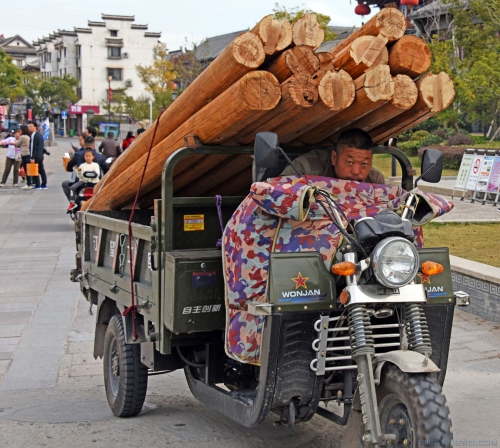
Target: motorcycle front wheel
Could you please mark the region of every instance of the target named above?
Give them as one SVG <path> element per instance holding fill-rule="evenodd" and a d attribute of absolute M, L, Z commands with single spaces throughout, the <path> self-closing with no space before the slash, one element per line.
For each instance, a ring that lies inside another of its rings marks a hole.
<path fill-rule="evenodd" d="M 440 386 L 434 374 L 411 374 L 402 372 L 399 368 L 393 365 L 387 365 L 384 369 L 380 384 L 377 388 L 377 396 L 382 433 L 396 435 L 396 441 L 392 442 L 392 447 L 445 446 L 450 446 L 453 439 L 451 428 L 450 412 Z"/>

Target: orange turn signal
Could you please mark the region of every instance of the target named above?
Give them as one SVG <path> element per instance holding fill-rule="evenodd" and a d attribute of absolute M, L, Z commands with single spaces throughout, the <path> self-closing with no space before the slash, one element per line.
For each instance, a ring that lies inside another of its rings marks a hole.
<path fill-rule="evenodd" d="M 431 276 L 439 274 L 443 272 L 444 272 L 444 266 L 438 263 L 436 263 L 431 261 L 427 261 L 421 264 L 422 272 L 422 273 L 428 276 Z"/>
<path fill-rule="evenodd" d="M 349 302 L 350 298 L 350 293 L 345 290 L 344 289 L 341 293 L 339 298 L 342 305 L 345 305 Z"/>
<path fill-rule="evenodd" d="M 338 263 L 332 266 L 332 273 L 337 275 L 346 276 L 354 275 L 356 271 L 356 266 L 354 263 L 345 261 L 347 262 L 344 262 Z"/>

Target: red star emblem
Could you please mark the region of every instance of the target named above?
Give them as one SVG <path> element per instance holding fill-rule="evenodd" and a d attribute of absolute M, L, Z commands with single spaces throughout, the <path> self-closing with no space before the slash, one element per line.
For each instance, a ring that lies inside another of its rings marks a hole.
<path fill-rule="evenodd" d="M 429 276 L 424 274 L 418 274 L 418 275 L 421 279 L 421 284 L 427 283 L 431 284 L 431 282 Z"/>
<path fill-rule="evenodd" d="M 306 277 L 302 277 L 300 271 L 297 278 L 292 278 L 292 279 L 296 284 L 296 288 L 294 289 L 298 289 L 299 287 L 303 287 L 307 290 L 306 281 L 310 278 Z"/>

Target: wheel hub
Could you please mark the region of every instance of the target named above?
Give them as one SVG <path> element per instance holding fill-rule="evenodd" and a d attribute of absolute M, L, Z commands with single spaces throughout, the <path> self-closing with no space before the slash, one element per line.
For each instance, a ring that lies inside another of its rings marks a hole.
<path fill-rule="evenodd" d="M 386 432 L 396 434 L 396 440 L 387 444 L 395 447 L 407 447 L 412 445 L 412 432 L 411 421 L 406 407 L 403 403 L 398 403 L 391 408 L 387 416 Z"/>
<path fill-rule="evenodd" d="M 119 376 L 119 358 L 117 354 L 115 354 L 112 358 L 112 363 L 111 368 L 112 366 L 112 374 L 117 377 Z"/>

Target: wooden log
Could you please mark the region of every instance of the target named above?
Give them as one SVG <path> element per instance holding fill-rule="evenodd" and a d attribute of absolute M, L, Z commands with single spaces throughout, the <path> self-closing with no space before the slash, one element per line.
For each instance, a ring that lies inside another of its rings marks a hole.
<path fill-rule="evenodd" d="M 275 75 L 279 82 L 282 83 L 293 76 L 314 76 L 320 69 L 320 64 L 319 59 L 314 52 L 312 47 L 303 45 L 299 46 L 296 46 L 284 52 L 269 62 L 263 65 L 263 69 Z"/>
<path fill-rule="evenodd" d="M 265 54 L 262 43 L 256 35 L 250 32 L 246 32 L 237 37 L 188 87 L 177 100 L 173 102 L 161 116 L 153 145 L 156 145 L 209 103 L 220 95 L 247 73 L 257 69 L 264 62 Z M 109 183 L 149 151 L 155 127 L 155 122 L 115 161 L 106 175 L 97 185 L 94 190 L 98 191 L 104 182 Z"/>
<path fill-rule="evenodd" d="M 324 145 L 331 145 L 335 144 L 340 133 L 349 129 L 358 128 L 367 132 L 386 122 L 389 122 L 405 111 L 411 109 L 416 103 L 419 94 L 418 89 L 414 81 L 409 77 L 405 75 L 397 75 L 394 79 L 394 86 L 395 84 L 394 94 L 390 102 L 385 104 L 356 121 L 338 131 L 321 144 Z"/>
<path fill-rule="evenodd" d="M 184 136 L 192 134 L 197 135 L 200 141 L 205 144 L 217 144 L 231 137 L 246 127 L 257 118 L 275 107 L 279 102 L 281 95 L 279 83 L 273 75 L 264 71 L 256 71 L 247 74 L 183 124 L 152 149 L 141 192 L 142 196 L 160 185 L 163 166 L 168 157 L 176 150 L 184 146 Z M 94 196 L 93 201 L 89 201 L 89 209 L 96 210 L 119 209 L 131 202 L 136 193 L 146 160 L 147 154 L 130 166 L 119 176 L 108 183 Z"/>
<path fill-rule="evenodd" d="M 248 195 L 252 181 L 252 166 L 246 168 L 240 172 L 235 174 L 224 182 L 216 186 L 204 194 L 205 197 L 219 195 L 223 196 L 238 195 Z"/>
<path fill-rule="evenodd" d="M 455 93 L 453 82 L 447 73 L 442 72 L 436 75 L 429 73 L 423 76 L 417 83 L 419 91 L 418 99 L 415 105 L 410 109 L 397 116 L 396 120 L 389 121 L 382 124 L 373 129 L 369 132 L 375 144 L 381 144 L 428 119 L 450 106 L 454 99 Z"/>
<path fill-rule="evenodd" d="M 302 110 L 300 114 L 290 118 L 280 126 L 272 130 L 280 136 L 280 142 L 285 144 L 289 143 L 308 131 L 314 128 L 325 121 L 347 109 L 353 102 L 355 95 L 355 85 L 350 75 L 342 70 L 338 72 L 327 72 L 322 78 L 319 87 L 319 94 L 320 100 L 310 108 Z"/>
<path fill-rule="evenodd" d="M 281 100 L 277 107 L 260 117 L 233 137 L 223 142 L 225 145 L 248 145 L 253 142 L 257 133 L 263 131 L 272 131 L 297 116 L 303 113 L 305 109 L 310 108 L 317 102 L 319 96 L 318 91 L 318 87 L 314 81 L 306 77 L 291 77 L 281 85 Z"/>
<path fill-rule="evenodd" d="M 366 73 L 354 81 L 355 89 L 355 97 L 353 103 L 345 110 L 320 124 L 295 140 L 291 143 L 295 145 L 308 144 L 316 144 L 323 141 L 334 133 L 378 108 L 392 99 L 395 87 L 393 78 L 390 74 L 389 66 L 385 65 L 380 65 Z"/>
<path fill-rule="evenodd" d="M 272 55 L 285 49 L 292 44 L 292 25 L 285 19 L 280 21 L 276 20 L 272 14 L 263 18 L 251 31 L 253 33 L 257 35 L 262 41 L 266 55 Z"/>
<path fill-rule="evenodd" d="M 321 26 L 317 21 L 315 14 L 305 14 L 302 18 L 298 19 L 292 26 L 292 40 L 295 45 L 304 45 L 312 47 L 313 49 L 317 49 L 323 41 L 324 37 L 324 32 Z"/>
<path fill-rule="evenodd" d="M 432 56 L 429 46 L 421 39 L 415 36 L 406 35 L 392 45 L 389 51 L 389 64 L 391 68 L 391 73 L 394 75 L 402 74 L 410 77 L 415 78 L 426 72 L 430 68 Z"/>
<path fill-rule="evenodd" d="M 403 37 L 406 30 L 406 19 L 400 11 L 394 8 L 384 8 L 359 29 L 341 42 L 329 52 L 335 55 L 351 45 L 358 37 L 369 35 L 377 37 L 378 36 L 387 43 L 399 40 Z"/>
<path fill-rule="evenodd" d="M 351 45 L 347 47 L 342 51 L 336 54 L 330 53 L 322 54 L 321 58 L 322 62 L 320 67 L 324 70 L 337 70 L 344 69 L 354 80 L 371 68 L 374 68 L 379 65 L 387 64 L 389 60 L 389 53 L 387 49 L 386 44 L 379 36 L 376 37 L 370 36 L 361 36 L 354 40 Z"/>

